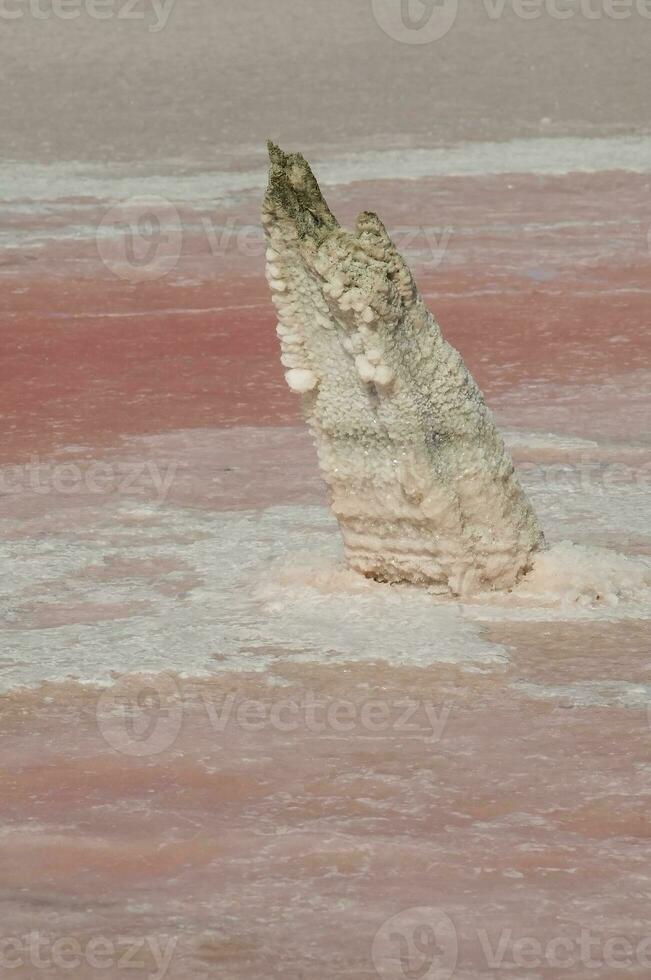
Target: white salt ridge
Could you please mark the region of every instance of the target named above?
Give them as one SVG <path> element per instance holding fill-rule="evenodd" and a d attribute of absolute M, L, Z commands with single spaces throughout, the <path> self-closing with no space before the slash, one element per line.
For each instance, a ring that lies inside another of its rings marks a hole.
<path fill-rule="evenodd" d="M 487 593 L 464 602 L 463 609 L 471 619 L 491 621 L 502 620 L 569 620 L 580 619 L 613 620 L 630 618 L 651 619 L 651 560 L 640 556 L 628 556 L 606 548 L 574 544 L 570 540 L 556 543 L 537 556 L 533 568 L 510 593 Z"/>
<path fill-rule="evenodd" d="M 521 582 L 514 591 L 514 595 L 534 601 L 539 597 L 564 604 L 578 603 L 584 605 L 600 603 L 616 606 L 621 603 L 651 597 L 651 561 L 641 557 L 635 558 L 602 548 L 577 545 L 567 540 L 554 545 L 537 556 L 532 570 Z"/>
<path fill-rule="evenodd" d="M 559 175 L 576 172 L 589 173 L 612 170 L 647 173 L 651 170 L 651 136 L 623 136 L 606 138 L 545 137 L 524 138 L 501 142 L 466 142 L 445 147 L 424 149 L 369 151 L 341 157 L 318 166 L 319 180 L 326 184 L 346 183 L 358 180 L 385 179 L 413 179 L 431 176 L 481 176 L 513 173 Z"/>
<path fill-rule="evenodd" d="M 368 151 L 315 160 L 315 170 L 324 186 L 382 179 L 417 179 L 430 176 L 477 176 L 507 174 L 561 175 L 575 172 L 590 173 L 613 170 L 641 173 L 651 173 L 651 136 L 622 136 L 597 138 L 547 137 L 519 139 L 502 142 L 468 142 L 437 148 Z M 49 165 L 18 161 L 0 163 L 0 198 L 3 202 L 20 201 L 45 202 L 67 199 L 123 200 L 136 196 L 159 196 L 169 200 L 191 204 L 231 200 L 244 192 L 263 188 L 266 183 L 266 169 L 261 160 L 259 168 L 241 172 L 203 170 L 192 173 L 179 160 L 135 167 L 127 164 L 92 165 L 75 162 L 59 162 Z"/>
<path fill-rule="evenodd" d="M 600 444 L 593 440 L 589 440 L 569 435 L 562 435 L 551 432 L 532 432 L 524 430 L 510 429 L 502 427 L 500 431 L 509 450 L 519 449 L 540 450 L 550 449 L 555 450 L 568 450 L 575 451 L 583 449 L 597 449 Z"/>
<path fill-rule="evenodd" d="M 606 706 L 616 704 L 628 708 L 638 709 L 647 711 L 651 723 L 651 684 L 641 684 L 621 680 L 617 681 L 586 681 L 563 685 L 540 685 L 529 682 L 517 682 L 512 686 L 534 699 L 558 701 L 560 698 L 564 703 L 579 707 Z"/>

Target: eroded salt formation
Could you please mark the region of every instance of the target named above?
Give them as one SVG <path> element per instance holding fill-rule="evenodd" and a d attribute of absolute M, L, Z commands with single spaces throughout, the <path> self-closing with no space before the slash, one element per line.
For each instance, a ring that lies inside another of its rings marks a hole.
<path fill-rule="evenodd" d="M 533 554 L 545 544 L 538 521 L 515 475 L 512 462 L 480 392 L 457 351 L 443 340 L 439 327 L 419 295 L 410 272 L 375 213 L 360 213 L 354 234 L 341 228 L 329 209 L 307 163 L 300 154 L 287 154 L 269 143 L 270 170 L 262 217 L 268 241 L 266 273 L 280 320 L 277 327 L 287 385 L 301 396 L 303 411 L 315 439 L 321 471 L 330 489 L 332 508 L 341 528 L 348 565 L 365 575 L 389 582 L 407 581 L 458 595 L 511 587 L 531 567 Z"/>

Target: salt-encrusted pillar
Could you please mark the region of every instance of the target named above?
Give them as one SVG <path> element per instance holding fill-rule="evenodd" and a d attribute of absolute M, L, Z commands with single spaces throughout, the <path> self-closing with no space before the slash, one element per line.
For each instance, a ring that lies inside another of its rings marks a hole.
<path fill-rule="evenodd" d="M 411 274 L 375 213 L 360 213 L 354 234 L 341 228 L 327 206 L 309 166 L 300 154 L 286 154 L 270 143 L 269 182 L 262 211 L 267 240 L 267 276 L 278 315 L 278 333 L 287 383 L 301 398 L 303 411 L 315 440 L 321 471 L 330 489 L 332 508 L 342 531 L 348 563 L 360 573 L 390 582 L 404 581 L 431 586 L 436 591 L 467 594 L 486 589 L 508 589 L 530 568 L 534 552 L 545 544 L 537 519 L 514 473 L 514 467 L 481 394 L 457 352 L 443 340 L 438 325 L 420 298 Z"/>

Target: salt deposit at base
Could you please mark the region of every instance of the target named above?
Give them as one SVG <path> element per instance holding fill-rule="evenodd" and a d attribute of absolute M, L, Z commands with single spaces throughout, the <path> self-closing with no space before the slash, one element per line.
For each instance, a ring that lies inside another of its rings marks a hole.
<path fill-rule="evenodd" d="M 150 480 L 124 494 L 56 496 L 35 492 L 5 496 L 3 560 L 13 562 L 12 600 L 4 602 L 6 641 L 0 680 L 3 689 L 73 677 L 84 683 L 107 683 L 116 672 L 174 670 L 186 675 L 261 669 L 278 662 L 354 663 L 368 661 L 419 666 L 449 662 L 474 670 L 506 660 L 506 649 L 482 636 L 481 622 L 613 621 L 646 618 L 651 614 L 651 567 L 648 558 L 589 543 L 617 534 L 622 524 L 648 543 L 648 495 L 643 481 L 622 483 L 606 490 L 598 480 L 599 466 L 569 493 L 559 479 L 557 459 L 585 449 L 587 443 L 557 436 L 507 432 L 507 441 L 536 461 L 521 476 L 545 526 L 556 531 L 549 550 L 538 555 L 532 572 L 511 592 L 487 592 L 466 601 L 446 600 L 418 588 L 377 583 L 346 569 L 337 524 L 319 499 L 321 487 L 308 436 L 302 429 L 258 430 L 251 428 L 131 440 L 129 452 L 106 453 L 104 464 L 126 474 L 134 460 L 148 459 L 153 472 L 163 475 L 176 462 L 165 499 Z M 314 500 L 310 503 L 230 509 L 224 479 L 232 473 L 250 500 L 278 492 Z M 10 487 L 16 471 L 8 467 L 0 475 Z M 70 523 L 70 505 L 75 505 L 75 526 Z M 268 475 L 261 485 L 257 479 L 260 470 Z M 24 531 L 14 533 L 20 515 Z"/>

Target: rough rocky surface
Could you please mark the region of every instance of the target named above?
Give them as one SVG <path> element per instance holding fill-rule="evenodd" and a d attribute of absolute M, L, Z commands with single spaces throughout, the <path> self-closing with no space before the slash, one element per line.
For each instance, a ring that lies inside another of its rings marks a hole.
<path fill-rule="evenodd" d="M 385 581 L 424 584 L 436 591 L 463 594 L 511 587 L 531 567 L 533 555 L 545 543 L 538 521 L 514 473 L 514 467 L 483 398 L 457 351 L 446 343 L 435 320 L 420 297 L 411 274 L 375 213 L 361 212 L 354 233 L 342 229 L 330 211 L 309 166 L 300 154 L 286 154 L 270 143 L 270 170 L 262 217 L 268 240 L 267 277 L 280 320 L 277 327 L 288 386 L 300 395 L 305 416 L 315 439 L 321 471 L 330 489 L 332 508 L 342 531 L 348 564 L 361 573 Z"/>

